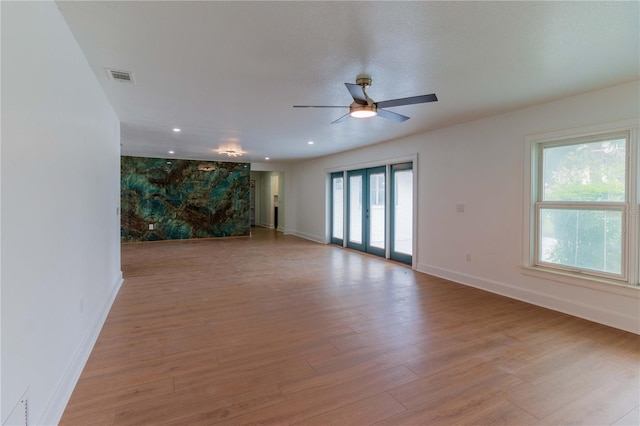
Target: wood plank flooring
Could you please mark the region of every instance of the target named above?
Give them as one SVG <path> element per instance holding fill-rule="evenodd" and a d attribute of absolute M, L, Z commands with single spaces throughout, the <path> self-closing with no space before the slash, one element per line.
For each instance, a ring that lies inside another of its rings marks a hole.
<path fill-rule="evenodd" d="M 454 424 L 505 425 L 553 424 L 640 425 L 640 336 L 628 333 L 412 271 L 407 267 L 333 246 L 325 246 L 257 227 L 250 238 L 124 244 L 122 248 L 124 283 L 63 416 L 61 425 L 234 425 L 257 424 L 286 425 L 449 425 Z"/>

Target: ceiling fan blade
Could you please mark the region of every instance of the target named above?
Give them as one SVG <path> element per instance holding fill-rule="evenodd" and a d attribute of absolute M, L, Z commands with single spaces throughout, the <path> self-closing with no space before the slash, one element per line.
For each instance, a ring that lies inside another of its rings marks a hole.
<path fill-rule="evenodd" d="M 350 114 L 348 113 L 344 115 L 329 124 L 336 124 L 340 123 L 344 121 L 350 117 Z"/>
<path fill-rule="evenodd" d="M 427 95 L 424 95 L 391 100 L 389 100 L 378 102 L 376 104 L 378 108 L 385 108 L 399 106 L 415 104 L 421 103 L 434 102 L 438 100 L 435 94 L 431 94 Z"/>
<path fill-rule="evenodd" d="M 377 111 L 377 115 L 384 118 L 393 120 L 399 122 L 403 122 L 409 119 L 409 117 L 386 110 L 378 108 Z"/>
<path fill-rule="evenodd" d="M 297 108 L 349 108 L 349 106 L 327 106 L 321 105 L 323 106 L 313 105 L 295 105 L 292 107 Z"/>
<path fill-rule="evenodd" d="M 349 91 L 355 102 L 362 105 L 366 105 L 367 104 L 367 100 L 364 93 L 362 86 L 355 84 L 349 83 L 345 83 L 345 85 Z"/>

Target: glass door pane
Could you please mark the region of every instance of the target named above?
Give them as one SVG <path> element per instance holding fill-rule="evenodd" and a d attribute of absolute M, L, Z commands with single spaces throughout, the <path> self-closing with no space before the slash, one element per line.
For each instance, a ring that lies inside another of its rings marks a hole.
<path fill-rule="evenodd" d="M 385 215 L 386 173 L 385 166 L 373 169 L 367 169 L 368 195 L 367 210 L 365 216 L 367 221 L 366 252 L 384 256 L 385 254 Z"/>
<path fill-rule="evenodd" d="M 364 217 L 363 204 L 363 183 L 364 171 L 360 170 L 358 171 L 352 171 L 348 173 L 348 237 L 347 246 L 353 248 L 360 250 L 364 250 L 363 230 Z"/>
<path fill-rule="evenodd" d="M 331 174 L 331 186 L 332 184 L 331 193 L 331 243 L 342 245 L 344 236 L 344 181 L 343 172 Z"/>
<path fill-rule="evenodd" d="M 392 198 L 392 226 L 391 237 L 392 241 L 391 248 L 391 258 L 403 262 L 411 264 L 412 260 L 413 238 L 413 180 L 412 163 L 392 165 L 392 185 L 393 189 Z"/>

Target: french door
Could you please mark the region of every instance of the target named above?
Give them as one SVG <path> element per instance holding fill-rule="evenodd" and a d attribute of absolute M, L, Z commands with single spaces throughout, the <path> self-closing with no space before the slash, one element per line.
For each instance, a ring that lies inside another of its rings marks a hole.
<path fill-rule="evenodd" d="M 347 247 L 384 257 L 386 249 L 386 216 L 385 212 L 386 184 L 386 166 L 351 171 L 347 172 Z"/>
<path fill-rule="evenodd" d="M 372 168 L 332 173 L 330 176 L 331 184 L 330 214 L 331 238 L 332 243 L 406 263 L 412 265 L 413 249 L 413 205 L 414 195 L 412 162 Z"/>

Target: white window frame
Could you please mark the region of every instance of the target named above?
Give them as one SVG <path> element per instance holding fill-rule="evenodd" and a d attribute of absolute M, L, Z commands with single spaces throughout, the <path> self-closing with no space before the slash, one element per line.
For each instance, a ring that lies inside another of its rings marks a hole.
<path fill-rule="evenodd" d="M 522 267 L 525 274 L 576 285 L 597 288 L 610 284 L 617 286 L 638 289 L 639 252 L 638 221 L 639 212 L 638 199 L 638 166 L 639 160 L 638 139 L 640 120 L 636 118 L 580 128 L 557 131 L 525 136 L 524 166 L 523 251 L 522 256 Z M 542 150 L 544 146 L 586 143 L 623 135 L 627 137 L 626 158 L 627 163 L 626 167 L 627 199 L 623 202 L 585 203 L 542 202 L 537 191 L 543 185 L 540 171 Z M 589 210 L 613 210 L 622 212 L 622 234 L 623 241 L 622 270 L 620 275 L 580 269 L 542 262 L 538 258 L 538 238 L 537 225 L 541 207 L 575 208 Z"/>
<path fill-rule="evenodd" d="M 551 142 L 537 143 L 536 160 L 537 166 L 535 172 L 538 188 L 543 188 L 543 156 L 545 148 L 578 145 L 616 139 L 625 139 L 625 197 L 623 202 L 579 202 L 557 201 L 544 201 L 541 193 L 537 190 L 535 204 L 535 215 L 534 266 L 537 266 L 577 273 L 621 280 L 627 282 L 627 257 L 628 247 L 626 234 L 627 226 L 627 214 L 630 196 L 629 191 L 629 159 L 630 137 L 629 132 L 601 134 L 597 136 L 567 139 Z M 621 213 L 621 248 L 622 252 L 621 265 L 621 273 L 617 274 L 542 261 L 539 257 L 540 234 L 538 226 L 541 220 L 540 214 L 542 209 L 574 210 L 591 211 L 613 211 Z"/>

